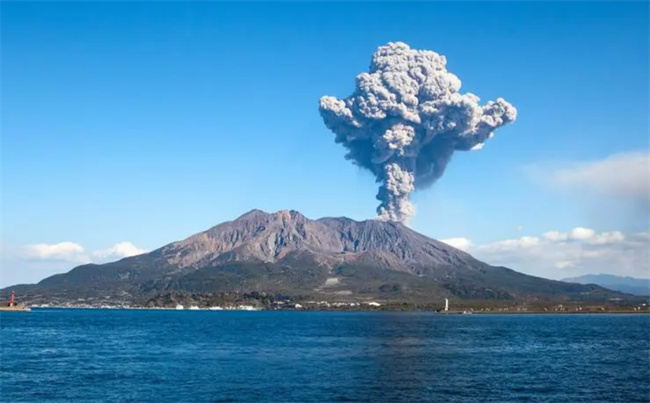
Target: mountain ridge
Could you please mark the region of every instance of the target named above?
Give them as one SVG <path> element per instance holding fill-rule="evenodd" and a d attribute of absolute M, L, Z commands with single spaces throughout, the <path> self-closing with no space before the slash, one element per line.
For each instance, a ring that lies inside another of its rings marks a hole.
<path fill-rule="evenodd" d="M 356 221 L 345 217 L 327 217 L 311 220 L 295 210 L 282 210 L 271 214 L 254 209 L 232 220 L 221 223 L 179 241 L 169 243 L 151 252 L 100 265 L 91 264 L 75 267 L 67 273 L 51 276 L 34 285 L 19 286 L 20 290 L 30 296 L 66 298 L 120 298 L 136 301 L 150 300 L 159 294 L 174 292 L 199 293 L 237 293 L 248 292 L 310 296 L 314 298 L 416 300 L 440 300 L 446 298 L 466 300 L 554 300 L 599 301 L 626 296 L 597 286 L 572 284 L 525 275 L 504 267 L 496 267 L 480 261 L 463 251 L 414 231 L 400 223 L 375 220 Z"/>
<path fill-rule="evenodd" d="M 620 276 L 608 274 L 586 274 L 584 275 L 563 279 L 560 281 L 584 284 L 595 284 L 608 289 L 640 296 L 650 296 L 650 279 L 635 278 L 628 276 Z"/>

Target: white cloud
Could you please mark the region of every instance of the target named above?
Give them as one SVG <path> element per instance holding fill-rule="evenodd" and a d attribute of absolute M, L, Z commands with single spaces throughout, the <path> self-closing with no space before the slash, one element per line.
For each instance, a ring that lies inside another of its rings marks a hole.
<path fill-rule="evenodd" d="M 101 250 L 96 251 L 92 253 L 93 260 L 114 260 L 146 253 L 148 251 L 138 248 L 130 242 L 122 242 L 116 244 L 109 248 Z"/>
<path fill-rule="evenodd" d="M 496 242 L 490 244 L 484 245 L 479 246 L 480 249 L 493 252 L 515 250 L 525 248 L 529 248 L 537 245 L 540 243 L 540 239 L 538 237 L 530 236 L 525 236 L 520 238 L 514 239 L 509 239 Z"/>
<path fill-rule="evenodd" d="M 551 278 L 561 278 L 590 273 L 605 273 L 646 278 L 650 276 L 650 232 L 645 232 L 627 235 L 620 231 L 598 232 L 588 228 L 578 227 L 567 232 L 549 231 L 540 236 L 526 236 L 515 239 L 509 239 L 481 245 L 475 245 L 467 238 L 468 252 L 489 264 L 505 266 L 529 274 Z"/>
<path fill-rule="evenodd" d="M 55 261 L 60 261 L 74 263 L 96 263 L 109 261 L 137 255 L 148 251 L 138 248 L 130 242 L 120 242 L 106 249 L 98 250 L 88 253 L 85 251 L 84 247 L 79 244 L 71 242 L 62 242 L 54 244 L 35 244 L 18 247 L 14 254 L 10 249 L 7 253 L 21 259 Z"/>
<path fill-rule="evenodd" d="M 586 240 L 591 238 L 595 236 L 595 231 L 592 229 L 581 227 L 577 227 L 573 229 L 572 229 L 568 236 L 570 239 L 575 240 Z"/>
<path fill-rule="evenodd" d="M 575 267 L 575 262 L 567 260 L 565 261 L 560 261 L 556 262 L 555 267 L 559 269 L 563 269 L 571 267 Z"/>
<path fill-rule="evenodd" d="M 620 243 L 625 240 L 625 236 L 622 232 L 618 231 L 613 231 L 611 232 L 604 232 L 595 236 L 591 242 L 595 244 L 607 244 Z"/>
<path fill-rule="evenodd" d="M 457 238 L 452 238 L 444 239 L 440 240 L 440 241 L 460 250 L 467 251 L 472 244 L 472 242 L 467 238 L 459 237 L 455 237 Z"/>
<path fill-rule="evenodd" d="M 548 231 L 541 236 L 546 240 L 554 242 L 565 241 L 568 239 L 568 234 L 564 233 L 561 233 L 557 231 Z"/>
<path fill-rule="evenodd" d="M 603 232 L 598 234 L 592 229 L 581 227 L 577 227 L 572 229 L 569 233 L 564 233 L 557 231 L 549 231 L 543 234 L 542 238 L 547 241 L 554 242 L 561 242 L 570 240 L 573 241 L 584 241 L 588 243 L 598 245 L 619 243 L 625 241 L 625 235 L 620 231 Z"/>
<path fill-rule="evenodd" d="M 90 262 L 89 257 L 84 253 L 84 249 L 81 245 L 71 242 L 62 242 L 55 244 L 35 244 L 23 246 L 21 251 L 19 251 L 19 255 L 28 259 L 53 260 L 86 263 Z"/>
<path fill-rule="evenodd" d="M 589 190 L 601 195 L 634 200 L 646 206 L 650 206 L 650 152 L 629 152 L 625 153 L 615 154 L 600 160 L 578 163 L 572 167 L 556 170 L 551 175 L 552 182 L 561 187 L 574 190 Z"/>
<path fill-rule="evenodd" d="M 0 287 L 21 283 L 34 283 L 55 274 L 67 272 L 76 266 L 89 263 L 103 263 L 147 252 L 128 242 L 120 242 L 108 248 L 89 252 L 81 245 L 73 242 L 64 242 L 52 244 L 34 244 L 20 246 L 8 243 L 0 238 Z"/>

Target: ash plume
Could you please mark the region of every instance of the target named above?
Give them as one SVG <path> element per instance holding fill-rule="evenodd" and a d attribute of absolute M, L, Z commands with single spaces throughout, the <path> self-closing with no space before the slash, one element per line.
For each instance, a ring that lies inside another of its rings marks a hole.
<path fill-rule="evenodd" d="M 346 158 L 372 172 L 381 184 L 377 197 L 381 204 L 377 209 L 378 219 L 403 222 L 416 213 L 410 199 L 410 194 L 417 189 L 426 189 L 442 176 L 454 152 L 480 149 L 485 141 L 493 136 L 494 130 L 516 119 L 517 110 L 502 98 L 479 105 L 479 97 L 470 93 L 460 94 L 461 80 L 446 70 L 446 58 L 432 51 L 416 50 L 401 42 L 392 42 L 378 48 L 372 58 L 369 71 L 356 76 L 356 87 L 352 95 L 344 99 L 324 95 L 320 100 L 319 110 L 325 124 L 336 136 L 335 141 L 344 145 L 348 151 Z"/>

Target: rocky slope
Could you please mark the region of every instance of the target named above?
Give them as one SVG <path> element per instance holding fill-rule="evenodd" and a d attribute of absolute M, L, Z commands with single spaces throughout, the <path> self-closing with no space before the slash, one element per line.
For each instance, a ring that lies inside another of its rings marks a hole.
<path fill-rule="evenodd" d="M 418 274 L 430 268 L 446 265 L 470 267 L 480 263 L 469 255 L 446 244 L 426 237 L 398 223 L 371 220 L 359 222 L 346 218 L 324 218 L 311 221 L 297 211 L 281 211 L 270 215 L 259 210 L 253 210 L 233 221 L 224 223 L 179 242 L 168 245 L 159 250 L 160 255 L 170 264 L 185 268 L 197 268 L 231 262 L 248 261 L 279 262 L 293 252 L 304 252 L 313 255 L 317 261 L 331 265 L 344 262 L 366 261 L 385 268 Z"/>

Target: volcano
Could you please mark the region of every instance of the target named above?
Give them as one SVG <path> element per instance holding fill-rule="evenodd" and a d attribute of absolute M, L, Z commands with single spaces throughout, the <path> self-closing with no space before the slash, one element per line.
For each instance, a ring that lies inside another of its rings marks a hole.
<path fill-rule="evenodd" d="M 400 223 L 376 220 L 356 221 L 345 217 L 310 219 L 295 210 L 285 210 L 274 213 L 253 210 L 232 221 L 226 222 L 148 253 L 105 264 L 88 264 L 76 267 L 69 272 L 48 277 L 37 284 L 10 287 L 4 290 L 15 289 L 25 302 L 116 300 L 135 303 L 154 299 L 158 296 L 173 293 L 207 294 L 252 293 L 267 295 L 279 294 L 307 298 L 358 300 L 373 299 L 395 301 L 440 301 L 446 298 L 471 301 L 606 301 L 610 299 L 631 297 L 598 286 L 566 283 L 526 275 L 504 267 L 491 266 L 474 258 L 467 253 L 417 232 Z"/>

